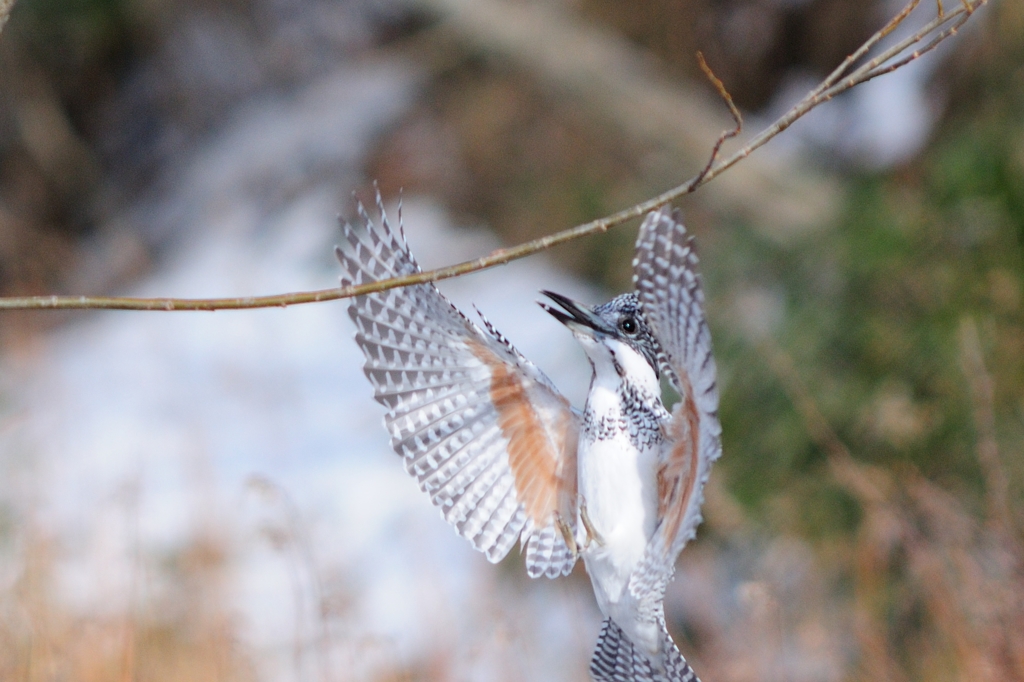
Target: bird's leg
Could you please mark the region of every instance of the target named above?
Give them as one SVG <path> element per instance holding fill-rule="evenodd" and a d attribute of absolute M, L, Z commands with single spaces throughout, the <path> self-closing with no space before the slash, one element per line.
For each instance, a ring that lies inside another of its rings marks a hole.
<path fill-rule="evenodd" d="M 570 552 L 574 560 L 579 556 L 579 549 L 575 539 L 574 532 L 567 522 L 563 519 L 559 513 L 555 511 L 555 517 L 557 525 Z"/>
<path fill-rule="evenodd" d="M 580 518 L 590 540 L 596 541 L 599 546 L 603 546 L 605 542 L 602 536 L 595 529 L 589 517 L 587 510 L 586 501 L 581 496 L 580 501 Z"/>

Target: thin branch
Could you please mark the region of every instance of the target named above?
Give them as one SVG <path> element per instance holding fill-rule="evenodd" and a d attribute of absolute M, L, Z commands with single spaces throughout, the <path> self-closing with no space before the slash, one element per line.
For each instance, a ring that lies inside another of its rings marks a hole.
<path fill-rule="evenodd" d="M 883 74 L 897 69 L 929 52 L 941 42 L 955 34 L 961 25 L 967 21 L 978 7 L 987 3 L 987 0 L 979 0 L 968 9 L 959 9 L 952 13 L 937 17 L 920 29 L 917 33 L 902 40 L 854 71 L 846 81 L 829 89 L 830 96 Z M 954 24 L 935 35 L 931 41 L 921 48 L 913 51 L 900 60 L 891 61 L 914 45 L 923 41 L 930 34 L 949 22 Z"/>
<path fill-rule="evenodd" d="M 872 77 L 869 73 L 887 60 L 892 59 L 926 38 L 939 27 L 962 16 L 969 18 L 978 7 L 987 4 L 987 0 L 964 0 L 966 5 L 928 23 L 911 36 L 901 41 L 849 75 L 842 82 L 838 82 L 847 68 L 889 34 L 904 21 L 920 0 L 912 0 L 898 15 L 872 37 L 817 87 L 776 121 L 759 134 L 745 147 L 709 175 L 712 177 L 761 146 L 820 104 Z M 943 32 L 940 40 L 944 40 L 954 34 Z"/>
<path fill-rule="evenodd" d="M 814 108 L 857 85 L 900 68 L 922 56 L 953 35 L 988 0 L 961 0 L 961 4 L 955 11 L 943 11 L 913 34 L 852 71 L 851 67 L 903 23 L 921 0 L 911 0 L 903 9 L 845 60 L 816 87 L 782 116 L 758 134 L 742 148 L 723 161 L 716 162 L 722 142 L 739 133 L 741 119 L 724 87 L 699 56 L 703 69 L 729 106 L 737 123 L 737 130 L 723 133 L 713 148 L 710 163 L 693 178 L 659 195 L 613 214 L 572 228 L 512 247 L 499 249 L 485 256 L 458 264 L 407 276 L 354 286 L 267 296 L 207 299 L 149 298 L 69 296 L 39 296 L 0 298 L 0 310 L 83 309 L 156 310 L 162 311 L 240 309 L 279 307 L 340 299 L 398 287 L 446 279 L 486 269 L 537 253 L 584 236 L 598 234 L 693 192 L 750 155 Z"/>
<path fill-rule="evenodd" d="M 711 154 L 707 163 L 700 173 L 691 180 L 690 184 L 696 185 L 702 182 L 718 159 L 721 147 L 726 140 L 737 136 L 742 130 L 742 116 L 724 85 L 707 64 L 702 53 L 699 50 L 696 54 L 701 69 L 727 105 L 736 125 L 733 129 L 722 132 L 713 147 Z"/>
<path fill-rule="evenodd" d="M 864 56 L 902 23 L 917 6 L 921 0 L 910 0 L 910 2 L 880 30 L 873 35 L 854 52 L 849 55 L 821 84 L 810 93 L 808 97 L 819 94 L 833 85 L 847 72 L 850 67 Z"/>
<path fill-rule="evenodd" d="M 910 54 L 892 63 L 877 68 L 867 73 L 860 82 L 865 82 L 879 76 L 884 75 L 904 66 L 911 61 L 919 58 L 923 55 L 937 47 L 943 40 L 956 34 L 961 26 L 970 18 L 970 14 L 965 13 L 951 26 L 938 34 L 929 42 L 919 49 L 915 50 Z"/>

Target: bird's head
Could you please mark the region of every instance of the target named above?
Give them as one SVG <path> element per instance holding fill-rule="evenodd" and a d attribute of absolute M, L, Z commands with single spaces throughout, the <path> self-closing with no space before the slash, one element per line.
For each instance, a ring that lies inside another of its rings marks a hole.
<path fill-rule="evenodd" d="M 659 365 L 660 345 L 646 321 L 635 293 L 622 294 L 603 304 L 590 308 L 554 292 L 541 291 L 560 307 L 558 309 L 541 301 L 541 307 L 569 328 L 588 354 L 596 370 L 610 361 L 618 373 L 632 370 L 634 361 L 645 363 L 653 373 L 655 380 L 659 378 Z"/>

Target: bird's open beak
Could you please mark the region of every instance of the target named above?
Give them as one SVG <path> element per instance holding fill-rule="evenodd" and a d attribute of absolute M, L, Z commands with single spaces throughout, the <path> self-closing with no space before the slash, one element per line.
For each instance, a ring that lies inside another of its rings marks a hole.
<path fill-rule="evenodd" d="M 606 334 L 615 333 L 613 329 L 590 309 L 562 295 L 546 290 L 540 291 L 562 308 L 555 308 L 543 302 L 538 303 L 543 309 L 572 330 L 587 333 L 592 335 L 595 330 Z"/>

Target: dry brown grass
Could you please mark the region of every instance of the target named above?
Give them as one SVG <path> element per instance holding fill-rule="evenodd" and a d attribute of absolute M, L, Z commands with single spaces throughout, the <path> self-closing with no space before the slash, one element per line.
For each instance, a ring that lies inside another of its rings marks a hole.
<path fill-rule="evenodd" d="M 739 613 L 726 622 L 720 613 L 702 613 L 688 606 L 697 641 L 681 640 L 706 680 L 755 682 L 786 679 L 864 679 L 872 682 L 947 681 L 1007 682 L 1024 679 L 1024 544 L 1019 529 L 1019 503 L 1008 497 L 1008 511 L 993 503 L 979 511 L 909 468 L 894 471 L 864 464 L 840 453 L 831 455 L 832 475 L 860 504 L 863 517 L 854 536 L 814 555 L 810 545 L 794 537 L 772 539 L 755 560 L 752 573 L 736 591 Z M 138 573 L 152 577 L 157 571 L 166 589 L 147 593 L 145 579 L 124 588 L 136 593 L 128 613 L 79 613 L 54 595 L 58 549 L 37 531 L 15 528 L 21 546 L 16 577 L 0 594 L 0 680 L 108 682 L 244 681 L 262 679 L 258 658 L 238 642 L 238 622 L 225 601 L 231 545 L 213 533 L 202 534 L 171 558 L 140 557 Z M 432 661 L 400 661 L 388 656 L 389 643 L 334 641 L 347 655 L 322 658 L 321 641 L 314 637 L 296 644 L 296 660 L 319 658 L 315 671 L 296 663 L 296 680 L 304 668 L 318 680 L 371 679 L 380 682 L 459 679 L 450 651 L 439 651 Z M 722 577 L 736 569 L 737 555 L 707 542 L 691 549 L 685 562 L 699 581 L 702 561 L 706 568 L 710 609 L 730 589 Z M 738 538 L 754 536 L 754 525 L 718 486 L 712 487 L 708 511 L 718 533 Z M 283 552 L 294 545 L 295 528 L 285 529 L 275 545 Z M 1002 485 L 997 453 L 991 453 L 989 483 Z M 376 662 L 355 675 L 347 665 Z M 794 651 L 803 652 L 804 661 L 790 661 Z M 511 668 L 502 679 L 518 679 Z"/>
<path fill-rule="evenodd" d="M 858 675 L 864 679 L 1005 682 L 1024 680 L 1024 537 L 1021 533 L 1019 500 L 1015 506 L 999 454 L 993 402 L 994 382 L 985 365 L 977 328 L 972 320 L 963 318 L 960 329 L 961 363 L 974 413 L 978 458 L 985 488 L 984 511 L 974 511 L 961 499 L 931 482 L 913 468 L 891 471 L 854 462 L 849 456 L 833 455 L 831 462 L 835 478 L 860 501 L 864 516 L 853 545 L 850 570 L 853 577 L 853 612 L 860 653 Z"/>
<path fill-rule="evenodd" d="M 274 679 L 326 682 L 405 682 L 453 680 L 450 651 L 439 646 L 426 661 L 401 656 L 391 639 L 362 635 L 344 612 L 336 613 L 331 604 L 343 587 L 333 586 L 316 610 L 319 624 L 297 623 L 283 659 L 272 651 L 252 649 L 243 632 L 245 621 L 231 601 L 233 568 L 239 549 L 238 543 L 210 529 L 197 529 L 187 545 L 169 554 L 136 553 L 132 572 L 115 604 L 101 603 L 94 594 L 67 596 L 63 573 L 68 552 L 30 522 L 6 527 L 5 547 L 10 548 L 8 583 L 0 588 L 0 682 L 245 682 Z M 302 549 L 301 519 L 296 515 L 267 530 L 256 542 L 264 542 L 291 564 L 312 560 Z M 302 584 L 290 585 L 298 606 L 310 606 Z M 316 573 L 317 566 L 297 566 L 297 570 Z M 338 629 L 331 639 L 327 635 L 329 626 Z M 274 494 L 284 494 L 277 487 L 270 488 Z"/>
<path fill-rule="evenodd" d="M 0 594 L 0 680 L 32 682 L 71 680 L 79 682 L 101 682 L 143 680 L 150 682 L 239 682 L 257 679 L 251 664 L 234 639 L 232 620 L 220 606 L 217 592 L 225 557 L 215 541 L 196 541 L 173 562 L 179 588 L 162 600 L 141 600 L 130 613 L 110 615 L 78 614 L 54 597 L 53 546 L 40 538 L 27 538 L 19 575 L 8 591 Z"/>
<path fill-rule="evenodd" d="M 860 655 L 857 677 L 870 680 L 1001 681 L 1024 680 L 1024 543 L 1019 533 L 996 518 L 979 519 L 957 498 L 911 470 L 896 473 L 838 458 L 832 463 L 836 477 L 861 503 L 865 514 L 852 550 L 853 610 Z"/>

